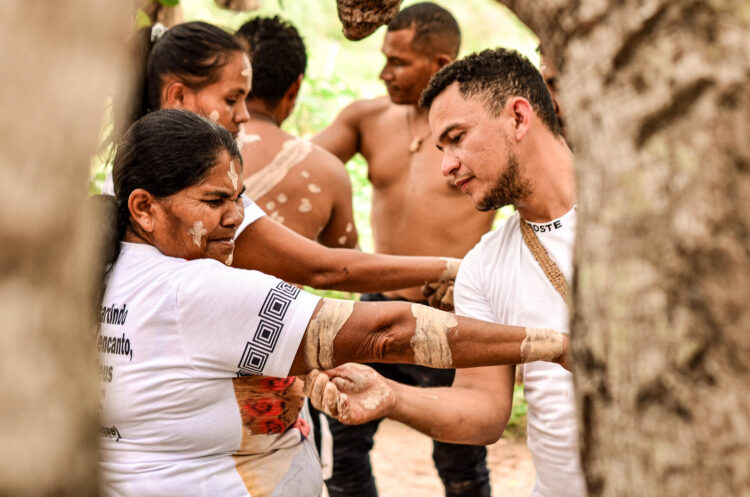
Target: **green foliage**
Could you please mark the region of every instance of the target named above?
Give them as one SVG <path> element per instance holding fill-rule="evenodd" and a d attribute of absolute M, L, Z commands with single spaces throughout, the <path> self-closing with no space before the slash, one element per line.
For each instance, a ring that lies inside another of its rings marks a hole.
<path fill-rule="evenodd" d="M 527 404 L 524 397 L 524 386 L 522 384 L 514 386 L 512 410 L 509 421 L 503 434 L 503 438 L 510 439 L 516 439 L 525 438 L 527 433 Z"/>

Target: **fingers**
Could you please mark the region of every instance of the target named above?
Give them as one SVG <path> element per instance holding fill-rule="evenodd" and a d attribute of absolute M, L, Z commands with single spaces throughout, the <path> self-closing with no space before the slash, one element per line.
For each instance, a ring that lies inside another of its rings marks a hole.
<path fill-rule="evenodd" d="M 308 396 L 313 407 L 323 412 L 332 417 L 338 417 L 339 393 L 335 385 L 329 381 L 329 378 L 326 373 L 314 369 L 306 376 L 303 388 L 304 392 Z"/>

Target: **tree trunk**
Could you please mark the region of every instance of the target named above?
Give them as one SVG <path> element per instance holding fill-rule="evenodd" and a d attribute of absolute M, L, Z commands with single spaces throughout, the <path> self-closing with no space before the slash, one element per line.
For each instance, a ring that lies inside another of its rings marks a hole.
<path fill-rule="evenodd" d="M 3 65 L 0 80 L 0 223 L 0 365 L 3 374 L 0 389 L 0 496 L 96 496 L 97 403 L 98 383 L 96 364 L 94 311 L 95 251 L 90 234 L 92 220 L 86 208 L 88 165 L 97 148 L 99 130 L 104 118 L 105 99 L 114 81 L 132 12 L 127 12 L 127 3 L 95 0 L 1 0 L 0 5 L 0 59 Z"/>
<path fill-rule="evenodd" d="M 750 496 L 750 338 L 750 26 L 750 8 L 746 0 L 701 1 L 583 2 L 568 0 L 520 1 L 503 1 L 536 32 L 561 71 L 562 99 L 576 153 L 579 225 L 576 252 L 572 349 L 583 466 L 591 496 Z"/>

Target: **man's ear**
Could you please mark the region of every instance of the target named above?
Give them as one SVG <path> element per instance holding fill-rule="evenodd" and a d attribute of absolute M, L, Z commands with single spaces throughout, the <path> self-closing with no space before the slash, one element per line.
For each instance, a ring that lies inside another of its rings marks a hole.
<path fill-rule="evenodd" d="M 139 188 L 132 191 L 128 200 L 128 208 L 131 216 L 135 224 L 139 226 L 145 232 L 150 233 L 154 231 L 155 223 L 155 211 L 157 207 L 155 204 L 155 197 L 150 193 L 143 189 Z"/>
<path fill-rule="evenodd" d="M 298 96 L 303 78 L 301 73 L 294 82 L 290 86 L 287 90 L 285 94 L 285 98 L 290 101 L 293 105 Z"/>
<path fill-rule="evenodd" d="M 182 109 L 186 108 L 186 101 L 189 97 L 189 89 L 181 81 L 174 80 L 165 85 L 162 97 L 162 108 L 173 109 Z"/>
<path fill-rule="evenodd" d="M 446 54 L 438 54 L 435 58 L 434 60 L 438 70 L 454 61 L 454 58 Z"/>
<path fill-rule="evenodd" d="M 512 97 L 505 106 L 512 114 L 513 131 L 512 131 L 514 139 L 518 142 L 522 141 L 531 126 L 531 122 L 534 112 L 529 101 L 522 97 Z"/>

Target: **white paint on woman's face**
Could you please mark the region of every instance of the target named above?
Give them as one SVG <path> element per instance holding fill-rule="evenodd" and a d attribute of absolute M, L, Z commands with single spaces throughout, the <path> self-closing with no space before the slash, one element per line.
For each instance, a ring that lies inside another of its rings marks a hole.
<path fill-rule="evenodd" d="M 231 181 L 234 189 L 238 189 L 237 188 L 239 181 L 239 177 L 236 170 L 234 160 L 230 160 L 230 169 L 227 174 Z"/>
<path fill-rule="evenodd" d="M 233 259 L 233 253 L 228 256 L 228 257 L 225 261 L 225 263 L 227 266 L 231 266 Z"/>
<path fill-rule="evenodd" d="M 196 221 L 193 225 L 188 231 L 188 234 L 191 235 L 193 241 L 198 247 L 202 247 L 202 237 L 207 234 L 207 230 L 204 227 L 202 221 Z"/>
<path fill-rule="evenodd" d="M 220 115 L 219 111 L 215 110 L 212 110 L 209 114 L 209 119 L 214 122 L 218 122 Z"/>
<path fill-rule="evenodd" d="M 311 211 L 313 207 L 308 198 L 302 198 L 300 204 L 298 208 L 299 212 L 304 213 L 310 212 Z"/>

